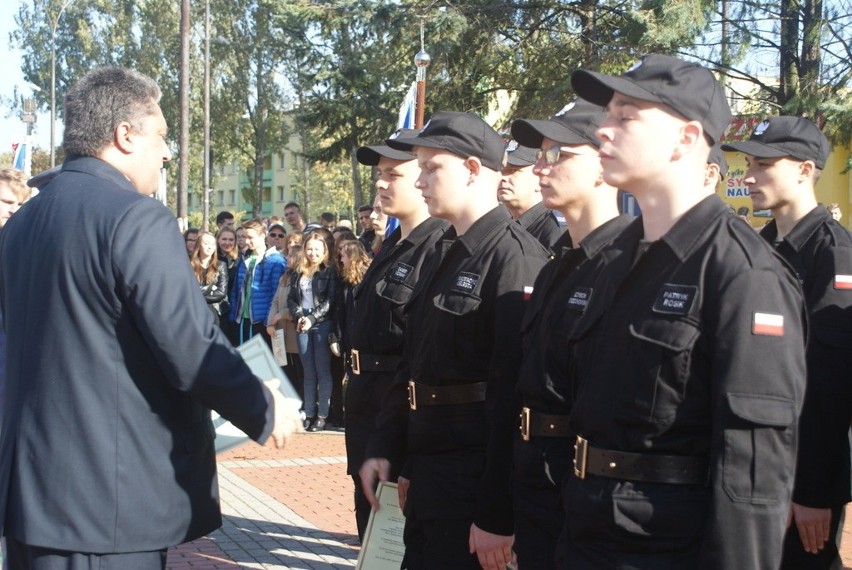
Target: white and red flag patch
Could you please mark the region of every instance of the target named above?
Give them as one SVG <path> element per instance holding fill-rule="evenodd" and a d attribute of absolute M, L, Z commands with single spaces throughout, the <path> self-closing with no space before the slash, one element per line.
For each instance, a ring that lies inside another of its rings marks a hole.
<path fill-rule="evenodd" d="M 836 289 L 852 289 L 852 275 L 835 274 L 834 287 Z"/>
<path fill-rule="evenodd" d="M 753 315 L 752 333 L 756 335 L 783 336 L 784 332 L 784 319 L 783 315 L 770 313 L 755 312 Z"/>
<path fill-rule="evenodd" d="M 523 298 L 525 301 L 530 299 L 531 296 L 533 291 L 533 286 L 524 286 L 523 293 Z"/>

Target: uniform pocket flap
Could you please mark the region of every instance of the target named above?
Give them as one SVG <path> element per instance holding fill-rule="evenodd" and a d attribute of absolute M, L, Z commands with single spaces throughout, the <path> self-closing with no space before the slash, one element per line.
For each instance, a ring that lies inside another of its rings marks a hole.
<path fill-rule="evenodd" d="M 726 394 L 729 406 L 733 414 L 740 418 L 755 424 L 777 427 L 785 427 L 793 424 L 796 416 L 796 407 L 793 401 L 783 397 L 753 394 L 729 393 Z"/>
<path fill-rule="evenodd" d="M 677 352 L 685 350 L 694 344 L 700 333 L 699 328 L 693 323 L 682 320 L 648 319 L 630 325 L 629 330 L 634 337 Z"/>
<path fill-rule="evenodd" d="M 453 291 L 448 291 L 437 295 L 434 299 L 434 305 L 440 309 L 454 315 L 465 315 L 473 312 L 478 308 L 481 303 L 481 299 L 473 295 L 463 294 Z"/>
<path fill-rule="evenodd" d="M 410 299 L 413 289 L 412 287 L 404 283 L 392 282 L 385 280 L 381 280 L 375 287 L 377 295 L 395 305 L 404 305 Z"/>

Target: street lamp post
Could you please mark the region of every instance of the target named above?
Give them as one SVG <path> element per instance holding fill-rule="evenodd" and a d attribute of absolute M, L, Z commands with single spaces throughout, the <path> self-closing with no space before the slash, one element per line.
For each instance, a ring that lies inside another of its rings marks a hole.
<path fill-rule="evenodd" d="M 204 64 L 204 128 L 203 139 L 204 155 L 203 166 L 204 170 L 203 175 L 203 214 L 202 229 L 207 232 L 209 226 L 210 176 L 210 11 L 209 0 L 205 0 L 205 15 Z"/>
<path fill-rule="evenodd" d="M 74 0 L 66 0 L 61 9 L 52 23 L 51 40 L 51 102 L 50 131 L 50 166 L 55 167 L 55 119 L 56 115 L 55 104 L 55 83 L 56 61 L 56 32 L 59 21 L 66 8 Z"/>

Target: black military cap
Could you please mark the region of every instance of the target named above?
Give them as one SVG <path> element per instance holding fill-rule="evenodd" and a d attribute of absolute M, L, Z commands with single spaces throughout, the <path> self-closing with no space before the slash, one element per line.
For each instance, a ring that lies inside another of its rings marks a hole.
<path fill-rule="evenodd" d="M 506 148 L 507 156 L 506 164 L 509 166 L 522 167 L 534 165 L 537 159 L 537 149 L 526 146 L 519 145 L 517 141 L 510 141 Z"/>
<path fill-rule="evenodd" d="M 520 119 L 513 122 L 511 128 L 512 135 L 520 144 L 531 147 L 539 148 L 544 137 L 561 144 L 590 144 L 599 148 L 600 142 L 595 133 L 603 117 L 603 108 L 590 102 L 579 99 L 565 106 L 548 120 L 542 120 Z"/>
<path fill-rule="evenodd" d="M 825 136 L 814 123 L 804 117 L 784 116 L 767 118 L 756 126 L 748 141 L 730 143 L 722 146 L 724 150 L 741 152 L 759 158 L 775 158 L 788 156 L 803 161 L 812 160 L 818 169 L 823 169 L 830 151 L 830 144 Z"/>
<path fill-rule="evenodd" d="M 464 158 L 473 156 L 479 158 L 483 165 L 495 171 L 502 170 L 505 151 L 505 144 L 502 137 L 480 117 L 471 113 L 438 111 L 416 136 L 406 136 L 386 141 L 390 147 L 404 151 L 409 151 L 416 146 L 442 149 Z"/>
<path fill-rule="evenodd" d="M 722 145 L 717 144 L 711 147 L 707 162 L 709 164 L 716 164 L 719 168 L 720 176 L 724 177 L 727 173 L 729 168 L 725 158 Z"/>
<path fill-rule="evenodd" d="M 701 121 L 705 133 L 713 144 L 718 142 L 730 123 L 732 114 L 722 87 L 709 70 L 695 63 L 687 62 L 667 55 L 649 54 L 619 77 L 586 70 L 576 70 L 571 77 L 572 87 L 580 97 L 603 106 L 607 105 L 615 92 L 646 101 L 665 104 L 688 120 Z"/>
<path fill-rule="evenodd" d="M 415 159 L 414 155 L 407 151 L 398 150 L 385 145 L 376 145 L 374 146 L 363 146 L 358 148 L 356 152 L 356 158 L 360 164 L 372 166 L 378 165 L 380 158 L 384 157 L 400 161 L 406 161 Z M 409 136 L 416 136 L 419 130 L 401 128 L 389 136 L 387 140 Z"/>

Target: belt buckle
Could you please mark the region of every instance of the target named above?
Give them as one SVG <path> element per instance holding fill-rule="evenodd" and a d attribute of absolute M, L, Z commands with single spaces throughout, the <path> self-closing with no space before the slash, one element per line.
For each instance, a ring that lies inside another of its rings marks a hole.
<path fill-rule="evenodd" d="M 357 375 L 360 375 L 360 358 L 358 349 L 353 349 L 349 352 L 351 352 L 351 364 L 352 372 Z"/>
<path fill-rule="evenodd" d="M 413 380 L 409 380 L 408 385 L 408 396 L 409 408 L 412 410 L 417 410 L 416 389 L 416 385 Z"/>
<path fill-rule="evenodd" d="M 521 437 L 523 441 L 530 441 L 530 415 L 531 411 L 529 407 L 523 407 L 520 416 L 520 427 Z"/>
<path fill-rule="evenodd" d="M 586 469 L 588 450 L 588 441 L 584 438 L 578 435 L 575 442 L 574 449 L 574 458 L 573 462 L 574 466 L 574 475 L 580 479 L 584 479 L 586 475 Z"/>

